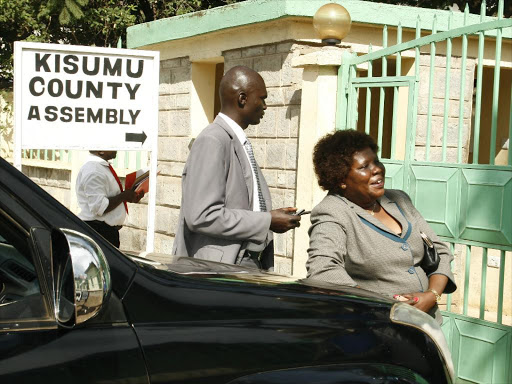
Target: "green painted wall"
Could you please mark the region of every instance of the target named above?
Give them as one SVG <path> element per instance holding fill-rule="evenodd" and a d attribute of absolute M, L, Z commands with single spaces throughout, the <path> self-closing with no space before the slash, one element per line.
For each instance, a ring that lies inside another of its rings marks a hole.
<path fill-rule="evenodd" d="M 243 2 L 213 9 L 159 20 L 134 26 L 127 29 L 127 48 L 135 48 L 185 38 L 236 27 L 257 23 L 266 22 L 286 17 L 303 17 L 312 18 L 319 7 L 331 1 L 325 0 L 248 0 Z M 427 31 L 431 29 L 434 16 L 437 16 L 437 31 L 448 30 L 448 11 L 436 10 L 404 6 L 400 6 L 356 0 L 335 1 L 344 6 L 349 12 L 354 23 L 395 26 L 401 23 L 402 27 L 414 29 L 416 25 L 417 15 L 421 15 L 421 28 Z M 463 12 L 455 12 L 451 29 L 463 26 Z M 479 23 L 480 15 L 469 15 L 468 24 Z M 503 38 L 512 38 L 512 30 L 505 30 Z M 494 20 L 494 18 L 486 17 L 484 21 Z"/>

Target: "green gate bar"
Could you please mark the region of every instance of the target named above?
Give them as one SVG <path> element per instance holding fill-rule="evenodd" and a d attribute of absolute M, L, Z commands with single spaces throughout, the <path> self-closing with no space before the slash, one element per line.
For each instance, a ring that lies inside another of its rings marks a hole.
<path fill-rule="evenodd" d="M 349 119 L 350 124 L 350 128 L 351 128 L 355 129 L 357 125 L 358 115 L 357 103 L 358 103 L 357 97 L 357 93 L 356 95 L 352 95 L 355 97 L 350 98 L 351 104 L 354 107 L 350 109 L 354 110 L 353 111 L 353 113 L 350 120 Z M 356 67 L 351 65 L 349 75 L 350 73 L 350 77 L 356 77 Z"/>
<path fill-rule="evenodd" d="M 459 100 L 459 121 L 458 130 L 457 153 L 457 161 L 459 164 L 462 163 L 462 145 L 464 121 L 464 115 L 465 93 L 466 70 L 467 52 L 467 47 L 468 43 L 466 33 L 462 37 L 461 77 L 460 91 Z M 466 27 L 469 13 L 469 6 L 466 2 L 464 13 L 464 25 Z"/>
<path fill-rule="evenodd" d="M 486 288 L 487 276 L 487 268 L 488 252 L 488 248 L 483 248 L 482 259 L 481 281 L 480 302 L 480 311 L 479 318 L 483 320 L 485 315 Z"/>
<path fill-rule="evenodd" d="M 355 54 L 344 51 L 342 54 L 342 64 L 339 68 L 338 73 L 338 98 L 336 112 L 336 121 L 335 125 L 336 129 L 347 129 L 347 125 L 349 120 L 351 110 L 348 107 L 348 99 L 349 95 L 348 84 L 349 84 L 350 64 L 354 58 Z"/>
<path fill-rule="evenodd" d="M 137 170 L 141 168 L 141 153 L 142 152 L 138 151 L 136 153 L 136 168 Z"/>
<path fill-rule="evenodd" d="M 378 138 L 377 143 L 379 147 L 379 151 L 378 155 L 381 156 L 382 148 L 383 130 L 384 114 L 385 92 L 384 88 L 382 86 L 380 89 L 379 111 L 378 132 Z M 387 28 L 387 24 L 383 28 L 383 32 L 382 43 L 383 49 L 387 48 L 388 37 Z M 382 72 L 381 76 L 384 78 L 387 77 L 387 57 L 383 55 L 382 60 Z"/>
<path fill-rule="evenodd" d="M 130 165 L 130 156 L 131 152 L 124 151 L 124 167 L 127 169 L 129 169 Z"/>
<path fill-rule="evenodd" d="M 447 162 L 448 123 L 450 112 L 449 114 L 450 94 L 450 87 L 451 71 L 452 39 L 447 37 L 446 57 L 445 76 L 445 85 L 444 108 L 443 129 L 442 152 L 442 161 Z M 450 11 L 448 19 L 448 29 L 451 29 L 452 21 L 454 12 Z M 434 90 L 430 89 L 431 93 Z"/>
<path fill-rule="evenodd" d="M 467 315 L 468 310 L 469 298 L 469 292 L 470 272 L 471 252 L 472 248 L 471 245 L 466 245 L 465 271 L 464 278 L 464 284 L 463 307 L 463 315 Z"/>
<path fill-rule="evenodd" d="M 505 251 L 501 249 L 500 258 L 500 263 L 499 286 L 498 300 L 497 319 L 497 323 L 502 325 L 503 307 L 504 290 L 505 270 Z"/>
<path fill-rule="evenodd" d="M 447 304 L 446 310 L 449 312 L 451 312 L 452 299 L 452 294 L 448 294 L 447 297 L 447 301 L 446 306 Z M 455 251 L 455 243 L 451 242 L 447 243 L 449 244 L 451 254 L 454 255 Z M 453 265 L 454 261 L 452 259 L 451 266 L 452 271 L 453 269 Z"/>
<path fill-rule="evenodd" d="M 436 51 L 436 47 L 435 42 L 432 42 L 430 52 L 430 63 L 429 86 L 428 105 L 427 116 L 426 139 L 425 157 L 425 161 L 430 161 L 430 148 L 431 144 L 430 142 L 431 132 L 432 116 L 433 98 L 434 78 L 434 74 Z M 437 32 L 437 18 L 435 14 L 433 21 L 432 31 L 432 35 L 435 35 Z"/>
<path fill-rule="evenodd" d="M 417 118 L 419 91 L 420 65 L 420 46 L 416 44 L 415 49 L 415 83 L 413 99 L 412 106 L 412 111 L 409 113 L 413 113 L 410 126 L 411 136 L 410 134 L 411 141 L 415 142 L 416 138 Z M 407 164 L 414 159 L 415 145 L 411 143 L 406 143 L 406 154 L 409 147 L 410 149 L 409 153 L 405 160 Z M 421 20 L 418 14 L 416 25 L 415 34 L 415 41 L 418 41 L 421 37 L 421 26 L 420 28 Z"/>
<path fill-rule="evenodd" d="M 502 28 L 497 28 L 496 42 L 496 46 L 494 78 L 493 88 L 492 111 L 491 138 L 490 143 L 490 147 L 489 164 L 493 165 L 495 163 L 496 149 L 497 131 L 498 109 L 499 88 L 500 74 L 501 51 L 502 45 Z M 498 7 L 498 18 L 499 20 L 503 19 L 503 12 L 504 2 L 499 0 Z"/>
<path fill-rule="evenodd" d="M 371 88 L 367 88 L 366 99 L 365 128 L 365 132 L 366 134 L 370 134 L 370 130 L 371 108 Z M 372 61 L 368 61 L 368 68 L 367 77 L 372 79 L 373 65 Z M 370 44 L 368 48 L 368 53 L 372 53 L 372 45 Z"/>
<path fill-rule="evenodd" d="M 508 138 L 509 136 L 508 143 L 508 165 L 512 167 L 512 86 L 511 88 L 510 103 L 510 107 L 509 126 L 509 133 Z"/>
<path fill-rule="evenodd" d="M 484 42 L 485 44 L 484 31 L 481 31 L 477 34 L 479 35 L 478 52 L 477 77 L 476 92 L 475 111 L 474 128 L 473 137 L 474 135 L 473 150 L 473 163 L 478 165 L 479 161 L 479 151 L 480 133 L 481 111 L 482 88 L 483 68 Z M 486 2 L 487 1 L 483 0 L 481 5 L 480 20 L 482 23 L 485 15 L 486 6 Z"/>
<path fill-rule="evenodd" d="M 397 126 L 398 104 L 398 100 L 399 88 L 394 86 L 393 99 L 392 126 L 391 143 L 391 149 L 390 158 L 393 159 L 395 158 L 396 148 Z M 401 52 L 397 52 L 395 76 L 401 76 Z M 402 27 L 400 22 L 397 29 L 397 44 L 402 44 Z"/>

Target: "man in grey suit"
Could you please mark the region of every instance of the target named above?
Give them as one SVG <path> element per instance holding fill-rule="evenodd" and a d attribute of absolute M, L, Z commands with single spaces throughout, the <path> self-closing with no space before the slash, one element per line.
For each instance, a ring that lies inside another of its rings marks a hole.
<path fill-rule="evenodd" d="M 203 130 L 194 142 L 182 175 L 182 200 L 178 226 L 173 248 L 173 254 L 226 263 L 255 266 L 261 269 L 273 269 L 273 232 L 283 233 L 300 225 L 300 216 L 294 214 L 297 209 L 291 207 L 272 210 L 270 192 L 260 169 L 255 162 L 251 144 L 243 131 L 250 125 L 258 125 L 266 109 L 265 101 L 267 93 L 264 81 L 258 73 L 247 67 L 238 66 L 229 70 L 221 80 L 219 88 L 221 111 L 212 123 Z"/>

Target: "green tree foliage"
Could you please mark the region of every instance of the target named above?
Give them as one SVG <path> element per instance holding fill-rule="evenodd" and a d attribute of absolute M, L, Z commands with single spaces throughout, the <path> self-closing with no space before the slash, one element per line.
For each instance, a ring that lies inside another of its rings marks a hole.
<path fill-rule="evenodd" d="M 119 38 L 123 37 L 128 27 L 133 25 L 158 19 L 208 9 L 245 0 L 0 0 L 0 89 L 12 89 L 13 67 L 13 53 L 15 41 L 28 41 L 58 43 L 105 47 L 116 46 Z"/>
<path fill-rule="evenodd" d="M 167 17 L 203 10 L 234 3 L 243 1 L 245 0 L 142 0 L 138 1 L 138 10 L 144 22 L 147 22 Z"/>
<path fill-rule="evenodd" d="M 37 41 L 48 41 L 47 28 L 44 22 L 40 21 L 37 15 L 41 7 L 38 0 L 19 0 L 15 1 L 7 0 L 0 0 L 0 88 L 6 88 L 4 87 L 12 82 L 12 58 L 14 45 L 14 41 L 20 40 Z"/>
<path fill-rule="evenodd" d="M 82 7 L 84 7 L 88 4 L 89 0 L 47 0 L 47 10 L 49 14 L 53 14 L 57 13 L 59 22 L 62 25 L 69 25 L 72 20 L 80 20 L 84 16 L 84 12 L 82 11 Z"/>

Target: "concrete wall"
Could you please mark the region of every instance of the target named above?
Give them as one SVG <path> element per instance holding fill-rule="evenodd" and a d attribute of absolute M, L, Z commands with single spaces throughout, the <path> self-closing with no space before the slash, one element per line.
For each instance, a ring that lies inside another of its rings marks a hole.
<path fill-rule="evenodd" d="M 22 172 L 62 204 L 69 208 L 71 204 L 72 197 L 71 190 L 71 169 L 66 169 L 50 168 L 48 162 L 29 161 L 22 164 Z"/>
<path fill-rule="evenodd" d="M 256 126 L 250 126 L 246 132 L 252 143 L 256 160 L 262 169 L 271 192 L 273 208 L 295 206 L 295 201 L 298 139 L 301 97 L 302 69 L 291 67 L 292 57 L 299 55 L 301 50 L 305 46 L 289 42 L 282 42 L 274 44 L 254 46 L 222 52 L 225 60 L 225 72 L 236 65 L 245 65 L 260 73 L 266 83 L 268 95 L 265 115 L 260 124 Z M 275 255 L 275 269 L 277 273 L 291 274 L 292 269 L 293 243 L 294 230 L 283 234 L 276 234 L 274 239 Z"/>
<path fill-rule="evenodd" d="M 256 158 L 263 171 L 270 188 L 274 207 L 295 206 L 298 134 L 301 96 L 302 69 L 291 67 L 291 61 L 305 46 L 290 41 L 273 44 L 260 45 L 226 51 L 222 53 L 224 72 L 237 65 L 246 65 L 261 73 L 267 86 L 268 95 L 267 104 L 268 108 L 260 125 L 249 127 L 246 131 L 252 142 Z M 155 227 L 155 252 L 170 253 L 172 246 L 178 220 L 181 197 L 181 174 L 194 138 L 213 118 L 213 110 L 201 96 L 204 91 L 198 90 L 193 80 L 198 73 L 209 73 L 214 77 L 216 73 L 208 70 L 208 61 L 199 68 L 186 57 L 162 60 L 160 72 L 159 107 L 159 136 L 158 165 L 160 172 L 157 181 L 157 203 Z M 144 231 L 147 219 L 146 205 L 139 205 L 131 209 L 130 217 L 125 228 L 121 232 L 122 247 L 134 251 L 141 251 L 145 249 Z M 276 271 L 290 275 L 293 251 L 293 232 L 275 236 Z M 193 119 L 199 115 L 204 115 L 205 119 Z M 219 59 L 209 65 L 217 66 Z M 214 100 L 213 93 L 208 100 Z"/>
<path fill-rule="evenodd" d="M 448 98 L 447 147 L 446 157 L 448 162 L 457 163 L 460 100 L 464 102 L 463 111 L 462 158 L 464 163 L 468 163 L 470 140 L 470 132 L 472 112 L 476 59 L 467 59 L 465 73 L 461 74 L 461 57 L 451 57 L 450 64 Z M 445 110 L 446 82 L 447 77 L 446 58 L 442 56 L 437 56 L 434 61 L 434 80 L 432 92 L 432 109 L 430 143 L 430 161 L 437 162 L 442 160 L 442 148 Z M 428 122 L 429 86 L 431 63 L 430 55 L 421 55 L 417 127 L 415 159 L 421 161 L 425 161 L 425 147 Z M 461 98 L 460 84 L 462 80 L 466 81 L 464 93 Z"/>

